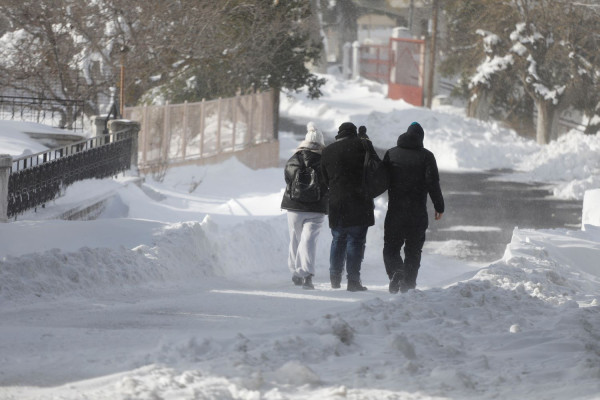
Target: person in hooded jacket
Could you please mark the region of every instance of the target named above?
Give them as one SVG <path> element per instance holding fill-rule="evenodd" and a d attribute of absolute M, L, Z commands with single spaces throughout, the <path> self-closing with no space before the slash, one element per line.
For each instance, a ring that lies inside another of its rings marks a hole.
<path fill-rule="evenodd" d="M 397 142 L 397 146 L 390 149 L 385 153 L 383 161 L 389 174 L 388 205 L 384 226 L 384 242 L 383 255 L 386 271 L 390 280 L 389 287 L 390 293 L 405 292 L 416 287 L 416 283 L 421 257 L 422 248 L 425 241 L 425 232 L 428 227 L 427 196 L 431 198 L 435 211 L 435 220 L 441 219 L 444 212 L 444 201 L 439 181 L 439 174 L 434 154 L 423 147 L 424 131 L 419 123 L 413 122 L 404 134 L 400 135 Z M 399 253 L 404 245 L 404 261 Z"/>
<path fill-rule="evenodd" d="M 307 132 L 305 137 L 286 164 L 284 171 L 286 186 L 280 208 L 287 210 L 288 224 L 290 239 L 288 258 L 288 266 L 292 274 L 292 282 L 298 286 L 302 285 L 303 289 L 314 289 L 312 278 L 315 274 L 315 259 L 318 237 L 328 210 L 328 186 L 321 178 L 321 152 L 325 146 L 323 135 L 312 122 L 307 125 Z M 313 169 L 317 178 L 319 196 L 309 201 L 304 201 L 292 197 L 292 183 L 300 170 L 307 166 Z"/>
<path fill-rule="evenodd" d="M 322 152 L 322 170 L 324 181 L 329 187 L 329 225 L 332 232 L 332 240 L 330 252 L 330 279 L 332 288 L 340 288 L 343 270 L 345 265 L 347 276 L 347 291 L 363 291 L 368 289 L 361 282 L 360 276 L 362 260 L 364 256 L 366 238 L 368 227 L 374 225 L 374 205 L 372 197 L 367 194 L 363 185 L 364 163 L 366 151 L 370 151 L 374 157 L 378 157 L 371 143 L 366 136 L 366 128 L 361 126 L 360 133 L 363 138 L 359 137 L 356 126 L 350 122 L 345 122 L 339 126 L 336 142 L 329 144 Z"/>

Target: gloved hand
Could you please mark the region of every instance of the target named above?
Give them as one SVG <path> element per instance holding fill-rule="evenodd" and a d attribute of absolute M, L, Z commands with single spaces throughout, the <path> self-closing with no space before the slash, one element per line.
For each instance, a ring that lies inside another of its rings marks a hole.
<path fill-rule="evenodd" d="M 362 139 L 369 139 L 369 138 L 366 133 L 367 132 L 367 128 L 366 127 L 361 125 L 358 129 L 358 137 Z"/>

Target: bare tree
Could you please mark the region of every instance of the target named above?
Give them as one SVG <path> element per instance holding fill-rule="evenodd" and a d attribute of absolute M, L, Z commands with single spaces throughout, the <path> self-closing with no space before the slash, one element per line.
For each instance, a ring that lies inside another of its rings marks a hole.
<path fill-rule="evenodd" d="M 100 48 L 101 41 L 99 35 L 105 28 L 101 10 L 96 3 L 56 0 L 56 1 L 4 0 L 0 5 L 0 11 L 8 21 L 9 27 L 6 33 L 2 36 L 3 46 L 0 46 L 0 86 L 4 91 L 11 90 L 22 95 L 55 99 L 71 99 L 85 100 L 89 111 L 97 112 L 98 95 L 109 96 L 109 87 L 112 83 L 112 69 L 105 56 L 105 49 Z M 77 116 L 69 109 L 64 108 L 55 110 L 63 114 L 63 125 L 69 126 Z"/>
<path fill-rule="evenodd" d="M 310 40 L 310 0 L 264 1 L 234 0 L 213 1 L 204 0 L 99 0 L 92 2 L 73 0 L 3 0 L 0 4 L 0 14 L 4 15 L 9 26 L 1 39 L 3 44 L 0 48 L 0 88 L 17 90 L 34 96 L 86 100 L 88 114 L 96 114 L 101 111 L 99 105 L 111 101 L 119 84 L 120 70 L 125 72 L 123 92 L 126 104 L 134 104 L 152 88 L 160 88 L 160 93 L 169 100 L 197 100 L 268 88 L 296 90 L 307 85 L 312 96 L 318 96 L 322 81 L 308 71 L 305 64 L 318 59 L 321 44 Z"/>

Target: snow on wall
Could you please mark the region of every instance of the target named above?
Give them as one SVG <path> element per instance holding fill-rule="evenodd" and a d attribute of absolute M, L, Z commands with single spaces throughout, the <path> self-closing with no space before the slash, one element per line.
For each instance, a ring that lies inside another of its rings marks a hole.
<path fill-rule="evenodd" d="M 586 231 L 586 225 L 591 225 L 595 226 L 600 227 L 600 189 L 596 189 L 592 190 L 585 191 L 583 202 L 582 221 L 582 229 Z"/>

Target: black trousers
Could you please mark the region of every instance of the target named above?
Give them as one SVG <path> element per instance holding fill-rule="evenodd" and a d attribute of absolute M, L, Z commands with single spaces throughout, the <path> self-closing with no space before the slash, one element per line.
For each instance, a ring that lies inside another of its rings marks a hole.
<path fill-rule="evenodd" d="M 402 283 L 407 287 L 412 288 L 416 287 L 416 281 L 420 265 L 422 249 L 425 241 L 425 235 L 427 227 L 427 221 L 425 218 L 425 223 L 416 223 L 408 218 L 404 218 L 392 214 L 388 212 L 386 216 L 384 227 L 384 240 L 383 257 L 387 275 L 391 279 L 394 273 L 398 271 L 402 274 Z M 404 245 L 404 260 L 401 255 L 401 250 Z"/>

